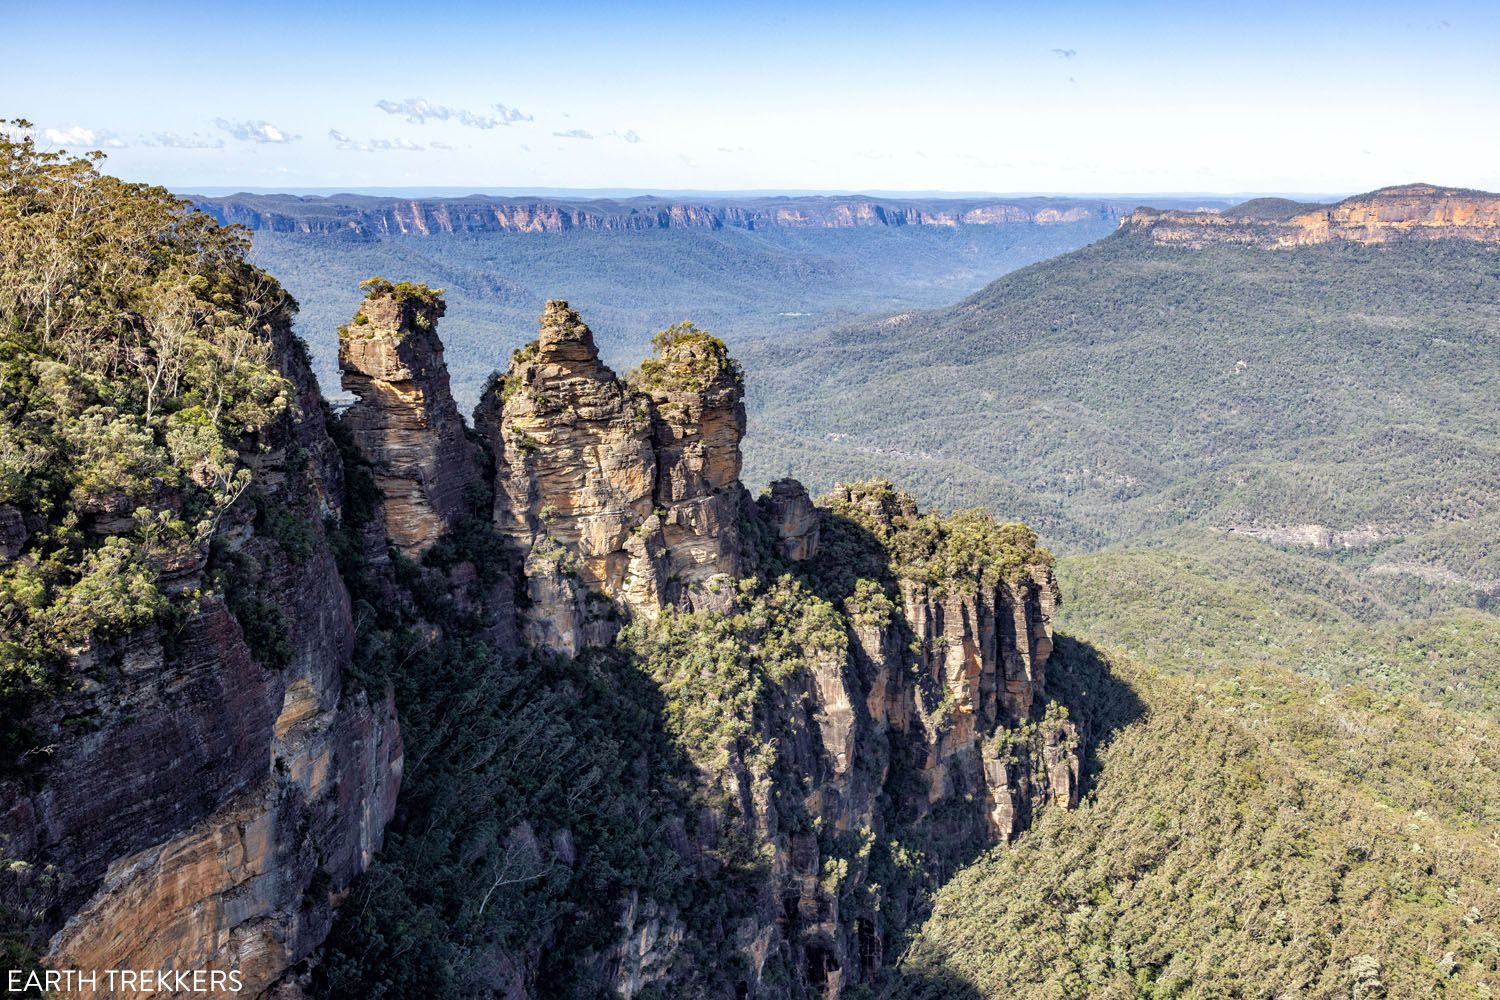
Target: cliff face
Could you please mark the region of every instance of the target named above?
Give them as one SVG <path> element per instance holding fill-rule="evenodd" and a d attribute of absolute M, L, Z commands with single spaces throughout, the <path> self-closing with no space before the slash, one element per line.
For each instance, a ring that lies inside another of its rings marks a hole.
<path fill-rule="evenodd" d="M 1303 205 L 1263 200 L 1228 209 L 1222 213 L 1165 211 L 1141 207 L 1121 221 L 1121 230 L 1144 233 L 1156 242 L 1197 247 L 1222 242 L 1280 249 L 1333 242 L 1350 242 L 1362 244 L 1448 239 L 1500 244 L 1500 194 L 1417 184 L 1386 188 L 1330 205 Z"/>
<path fill-rule="evenodd" d="M 920 911 L 929 888 L 980 849 L 1014 836 L 1040 808 L 1077 803 L 1079 734 L 1047 700 L 1045 678 L 1057 592 L 1048 557 L 1029 530 L 972 514 L 939 519 L 882 482 L 842 487 L 817 504 L 791 479 L 754 501 L 739 481 L 745 417 L 741 371 L 721 341 L 685 323 L 657 335 L 654 355 L 623 380 L 601 363 L 588 326 L 563 302 L 549 302 L 537 341 L 516 352 L 475 413 L 486 456 L 455 414 L 435 327 L 442 301 L 423 287 L 377 283 L 340 340 L 346 385 L 360 397 L 340 423 L 349 440 L 336 447 L 303 356 L 284 321 L 271 332 L 276 365 L 291 384 L 296 404 L 240 447 L 258 498 L 228 507 L 212 549 L 174 567 L 171 586 L 189 612 L 175 635 L 154 626 L 80 650 L 76 668 L 89 682 L 42 706 L 30 722 L 53 746 L 43 781 L 0 785 L 0 831 L 8 854 L 68 875 L 53 905 L 47 962 L 70 968 L 238 969 L 249 997 L 322 989 L 317 954 L 357 876 L 371 865 L 393 816 L 405 840 L 444 819 L 395 807 L 404 764 L 394 703 L 347 686 L 365 657 L 423 656 L 408 683 L 447 695 L 443 671 L 480 669 L 502 694 L 517 664 L 577 655 L 574 679 L 547 697 L 556 706 L 582 697 L 578 676 L 616 668 L 650 690 L 622 716 L 533 715 L 489 719 L 460 686 L 456 717 L 424 720 L 425 787 L 548 740 L 532 764 L 549 797 L 528 812 L 485 782 L 473 791 L 498 797 L 455 864 L 497 872 L 477 911 L 503 886 L 511 913 L 524 912 L 535 879 L 562 884 L 600 848 L 557 797 L 593 792 L 555 752 L 612 725 L 651 729 L 672 751 L 631 763 L 627 808 L 662 831 L 661 881 L 608 874 L 572 912 L 596 927 L 585 946 L 556 959 L 554 930 L 465 951 L 510 1000 L 547 996 L 557 965 L 584 992 L 773 1000 L 838 1000 L 877 983 L 900 923 Z M 448 772 L 433 761 L 482 717 L 497 728 Z M 357 884 L 353 936 L 381 884 L 429 877 L 418 865 Z M 138 514 L 104 508 L 87 518 L 93 532 L 124 530 Z M 24 549 L 29 522 L 0 510 L 0 542 Z M 475 517 L 493 467 L 490 533 Z"/>
<path fill-rule="evenodd" d="M 248 996 L 257 995 L 322 942 L 332 922 L 332 905 L 371 861 L 394 807 L 402 769 L 401 737 L 392 702 L 344 686 L 354 649 L 349 600 L 323 532 L 324 518 L 337 518 L 344 495 L 339 457 L 325 430 L 318 389 L 284 319 L 272 331 L 273 358 L 296 392 L 290 413 L 244 442 L 241 459 L 253 469 L 263 505 L 307 526 L 294 541 L 281 537 L 248 501 L 231 508 L 217 532 L 218 554 L 178 564 L 169 585 L 188 611 L 177 634 L 154 626 L 114 640 L 96 639 L 77 653 L 73 669 L 88 681 L 38 709 L 28 723 L 49 749 L 40 783 L 0 783 L 0 839 L 8 855 L 59 873 L 46 962 L 64 968 L 238 969 Z M 246 635 L 266 622 L 239 617 L 210 585 L 210 573 L 228 563 L 254 567 L 254 589 L 268 598 L 256 613 L 275 617 L 282 640 L 272 665 Z M 201 589 L 211 592 L 195 602 L 187 596 Z"/>
<path fill-rule="evenodd" d="M 332 234 L 343 233 L 361 237 L 424 236 L 459 233 L 555 233 L 573 231 L 629 231 L 659 229 L 696 229 L 831 228 L 921 226 L 1061 225 L 1096 218 L 1117 219 L 1118 207 L 1109 203 L 1029 200 L 1013 202 L 973 199 L 926 201 L 820 197 L 765 199 L 698 204 L 647 198 L 575 202 L 483 197 L 414 200 L 349 197 L 345 199 L 299 199 L 291 203 L 283 196 L 242 195 L 226 198 L 199 198 L 195 204 L 222 222 L 275 232 Z"/>
<path fill-rule="evenodd" d="M 373 466 L 384 501 L 385 530 L 394 543 L 406 556 L 418 555 L 452 525 L 466 508 L 467 494 L 479 477 L 479 449 L 467 439 L 465 426 L 452 397 L 436 324 L 445 307 L 436 294 L 422 287 L 380 283 L 362 303 L 352 322 L 340 330 L 339 355 L 343 388 L 359 398 L 344 416 L 358 446 Z"/>

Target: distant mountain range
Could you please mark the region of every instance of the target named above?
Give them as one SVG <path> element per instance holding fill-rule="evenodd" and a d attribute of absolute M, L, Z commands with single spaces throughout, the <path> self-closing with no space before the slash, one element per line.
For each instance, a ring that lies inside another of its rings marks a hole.
<path fill-rule="evenodd" d="M 854 196 L 732 197 L 687 200 L 648 196 L 614 199 L 473 196 L 454 198 L 404 198 L 355 195 L 315 196 L 240 194 L 223 197 L 188 197 L 221 222 L 241 224 L 253 230 L 310 234 L 344 233 L 367 237 L 464 233 L 603 231 L 679 229 L 845 228 L 875 226 L 927 226 L 1054 225 L 1096 220 L 1117 221 L 1138 203 L 1124 200 L 1057 198 L 935 198 L 903 199 Z M 1228 201 L 1174 198 L 1169 204 L 1184 209 L 1225 207 Z"/>
<path fill-rule="evenodd" d="M 360 299 L 359 281 L 374 275 L 415 276 L 447 290 L 451 318 L 445 324 L 447 359 L 461 406 L 471 408 L 497 350 L 519 346 L 532 335 L 536 317 L 549 298 L 564 297 L 587 312 L 607 360 L 626 362 L 644 352 L 653 332 L 687 317 L 733 342 L 760 335 L 799 335 L 857 315 L 940 306 L 960 298 L 1010 270 L 1075 249 L 1113 232 L 1135 204 L 1126 200 L 1051 198 L 704 197 L 610 199 L 482 196 L 424 199 L 339 195 L 328 197 L 244 194 L 196 201 L 220 221 L 243 224 L 254 232 L 254 260 L 280 276 L 302 305 L 296 327 L 312 348 L 318 377 L 330 392 L 337 386 L 335 329 L 348 321 Z M 1228 207 L 1198 200 L 1181 200 L 1179 208 Z"/>
<path fill-rule="evenodd" d="M 1500 243 L 1500 196 L 1485 192 L 1420 183 L 1386 188 L 1328 204 L 1306 203 L 1280 198 L 1254 199 L 1220 211 L 1190 211 L 1156 208 L 1138 209 L 1123 220 L 1123 227 L 1147 233 L 1154 241 L 1200 246 L 1210 242 L 1234 242 L 1279 249 L 1329 242 L 1383 243 L 1403 240 L 1452 239 Z"/>

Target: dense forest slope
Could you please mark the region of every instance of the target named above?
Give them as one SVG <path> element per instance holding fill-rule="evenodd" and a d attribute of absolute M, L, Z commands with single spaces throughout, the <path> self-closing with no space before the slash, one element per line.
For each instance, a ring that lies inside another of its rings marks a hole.
<path fill-rule="evenodd" d="M 950 506 L 985 502 L 1018 512 L 1068 548 L 1090 548 L 1186 523 L 1252 535 L 1279 544 L 1358 548 L 1390 586 L 1447 590 L 1455 602 L 1472 604 L 1497 591 L 1482 541 L 1500 498 L 1500 438 L 1491 416 L 1500 399 L 1500 250 L 1468 239 L 1403 241 L 1369 245 L 1350 240 L 1275 250 L 1231 242 L 1163 243 L 1130 225 L 1085 249 L 1010 274 L 956 306 L 845 326 L 811 338 L 758 343 L 743 355 L 752 372 L 750 479 L 796 473 L 816 487 L 876 465 L 902 477 L 924 498 Z"/>

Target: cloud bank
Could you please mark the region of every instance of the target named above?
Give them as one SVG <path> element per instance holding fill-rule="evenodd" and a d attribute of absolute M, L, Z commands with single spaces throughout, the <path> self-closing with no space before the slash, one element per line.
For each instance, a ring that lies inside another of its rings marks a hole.
<path fill-rule="evenodd" d="M 77 126 L 63 129 L 49 128 L 44 129 L 44 135 L 49 142 L 64 146 L 99 148 L 125 148 L 128 144 L 115 133 L 107 130 L 98 130 Z"/>
<path fill-rule="evenodd" d="M 291 134 L 264 120 L 252 121 L 232 121 L 218 117 L 215 121 L 216 126 L 236 140 L 266 144 L 284 144 L 300 140 L 301 135 Z"/>
<path fill-rule="evenodd" d="M 400 101 L 385 99 L 377 101 L 374 106 L 388 114 L 399 116 L 414 124 L 426 124 L 429 120 L 452 121 L 463 126 L 485 130 L 518 122 L 528 122 L 533 120 L 533 116 L 504 104 L 492 105 L 493 115 L 483 114 L 433 103 L 421 98 L 408 98 Z"/>

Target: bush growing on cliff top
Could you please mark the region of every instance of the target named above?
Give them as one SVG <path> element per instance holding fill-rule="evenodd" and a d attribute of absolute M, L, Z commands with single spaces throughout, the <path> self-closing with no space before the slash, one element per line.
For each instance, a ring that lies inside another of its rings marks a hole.
<path fill-rule="evenodd" d="M 930 586 L 940 591 L 995 587 L 1002 582 L 1015 583 L 1032 572 L 1049 570 L 1054 561 L 1031 528 L 1022 523 L 1001 522 L 984 509 L 961 510 L 945 516 L 933 511 L 921 512 L 911 497 L 892 488 L 886 480 L 846 485 L 821 501 L 834 515 L 827 557 L 819 561 L 834 572 L 870 576 L 885 568 L 898 577 Z M 855 533 L 840 531 L 838 519 L 845 519 L 859 530 Z M 878 551 L 856 537 L 860 532 L 879 542 Z"/>
<path fill-rule="evenodd" d="M 630 379 L 632 384 L 645 392 L 699 391 L 721 378 L 727 377 L 734 382 L 742 381 L 743 373 L 738 363 L 731 357 L 725 342 L 687 321 L 683 321 L 656 333 L 652 340 L 654 356 L 643 361 Z"/>
<path fill-rule="evenodd" d="M 405 281 L 393 283 L 383 277 L 375 276 L 361 282 L 360 286 L 370 298 L 392 297 L 399 304 L 413 303 L 433 307 L 442 305 L 442 297 L 445 290 L 431 288 L 424 283 Z"/>

